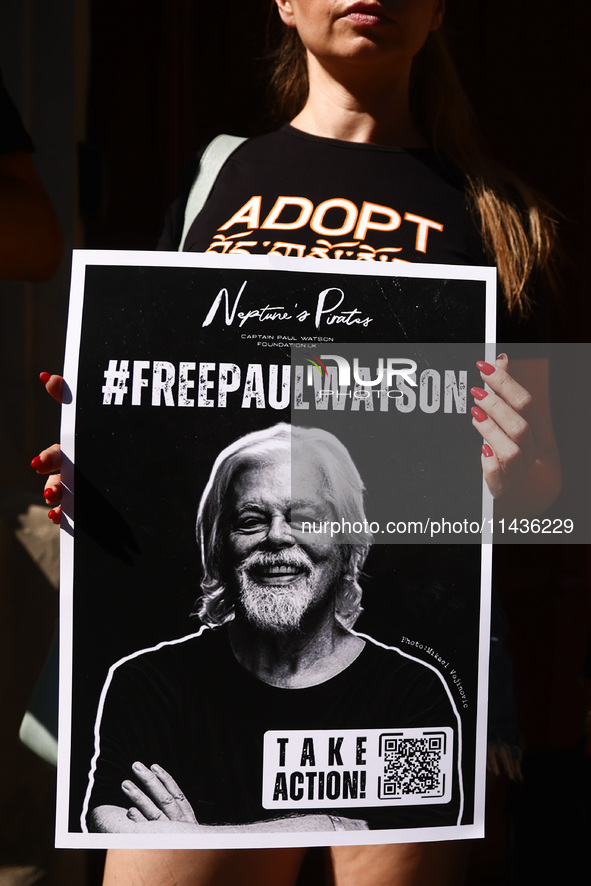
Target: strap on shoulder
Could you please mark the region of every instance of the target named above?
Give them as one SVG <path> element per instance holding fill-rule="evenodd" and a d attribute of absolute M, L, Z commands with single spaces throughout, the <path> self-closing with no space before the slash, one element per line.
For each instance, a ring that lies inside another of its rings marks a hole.
<path fill-rule="evenodd" d="M 221 134 L 212 140 L 203 153 L 196 176 L 191 189 L 185 208 L 183 230 L 179 247 L 179 251 L 183 250 L 184 244 L 191 225 L 201 210 L 211 190 L 222 167 L 230 156 L 246 139 L 242 137 Z"/>

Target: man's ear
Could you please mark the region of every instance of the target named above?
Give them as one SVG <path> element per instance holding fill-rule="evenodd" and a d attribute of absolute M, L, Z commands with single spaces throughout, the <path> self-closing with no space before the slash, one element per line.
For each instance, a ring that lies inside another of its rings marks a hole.
<path fill-rule="evenodd" d="M 285 25 L 291 28 L 295 28 L 296 26 L 293 11 L 290 0 L 275 0 L 276 5 L 281 19 Z"/>
<path fill-rule="evenodd" d="M 430 30 L 434 31 L 440 28 L 442 24 L 445 12 L 446 6 L 446 0 L 439 0 L 436 8 L 434 11 L 431 23 Z"/>

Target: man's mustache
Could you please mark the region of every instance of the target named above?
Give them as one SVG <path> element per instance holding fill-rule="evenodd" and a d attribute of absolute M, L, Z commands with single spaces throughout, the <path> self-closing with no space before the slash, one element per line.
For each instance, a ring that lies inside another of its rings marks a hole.
<path fill-rule="evenodd" d="M 288 568 L 300 570 L 310 573 L 312 564 L 308 557 L 302 552 L 295 550 L 289 550 L 291 551 L 273 552 L 256 551 L 252 553 L 240 564 L 238 568 L 240 572 L 255 572 L 261 570 L 276 568 Z"/>

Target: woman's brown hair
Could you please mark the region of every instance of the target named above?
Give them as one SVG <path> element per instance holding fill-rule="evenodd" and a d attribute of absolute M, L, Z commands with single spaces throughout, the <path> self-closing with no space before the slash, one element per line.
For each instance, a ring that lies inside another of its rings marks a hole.
<path fill-rule="evenodd" d="M 462 172 L 465 178 L 467 197 L 479 224 L 486 252 L 496 266 L 509 311 L 520 316 L 527 316 L 530 310 L 532 281 L 546 279 L 553 290 L 558 288 L 556 237 L 556 223 L 550 206 L 516 177 L 495 163 L 484 148 L 470 105 L 440 31 L 431 32 L 425 45 L 414 59 L 410 87 L 410 104 L 413 120 L 423 136 L 440 156 Z M 308 93 L 308 76 L 305 49 L 295 29 L 283 27 L 278 47 L 273 54 L 275 68 L 271 81 L 277 114 L 283 120 L 293 119 L 304 106 Z"/>

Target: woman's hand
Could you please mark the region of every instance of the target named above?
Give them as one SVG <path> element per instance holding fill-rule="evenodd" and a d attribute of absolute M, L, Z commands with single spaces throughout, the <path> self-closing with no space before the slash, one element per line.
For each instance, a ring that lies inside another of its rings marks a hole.
<path fill-rule="evenodd" d="M 30 465 L 40 475 L 50 474 L 45 484 L 43 495 L 47 504 L 52 506 L 48 516 L 54 524 L 59 525 L 61 518 L 61 503 L 62 493 L 60 468 L 61 464 L 61 450 L 59 444 L 54 444 L 34 457 Z M 63 376 L 42 372 L 39 377 L 51 397 L 61 404 L 63 396 Z"/>
<path fill-rule="evenodd" d="M 547 360 L 516 361 L 515 370 L 509 373 L 509 361 L 506 354 L 500 354 L 493 365 L 485 362 L 477 363 L 482 379 L 493 391 L 478 387 L 470 389 L 476 403 L 471 410 L 473 425 L 484 439 L 481 459 L 484 476 L 492 496 L 501 503 L 506 516 L 530 516 L 540 513 L 557 497 L 561 486 L 560 464 L 550 416 Z"/>
<path fill-rule="evenodd" d="M 64 380 L 61 375 L 51 374 L 47 372 L 42 372 L 39 376 L 47 391 L 57 402 L 61 404 L 63 399 Z"/>

